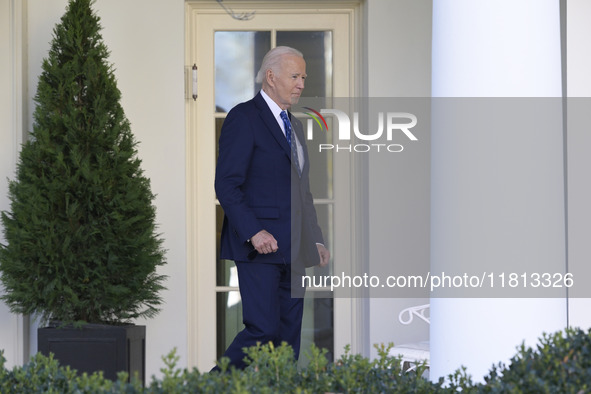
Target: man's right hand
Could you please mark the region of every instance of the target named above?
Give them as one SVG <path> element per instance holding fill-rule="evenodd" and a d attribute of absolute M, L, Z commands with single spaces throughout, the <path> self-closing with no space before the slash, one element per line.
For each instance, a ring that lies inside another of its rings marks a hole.
<path fill-rule="evenodd" d="M 275 238 L 270 233 L 265 230 L 261 230 L 250 239 L 251 243 L 258 253 L 263 254 L 273 253 L 277 252 L 278 248 L 278 244 Z"/>

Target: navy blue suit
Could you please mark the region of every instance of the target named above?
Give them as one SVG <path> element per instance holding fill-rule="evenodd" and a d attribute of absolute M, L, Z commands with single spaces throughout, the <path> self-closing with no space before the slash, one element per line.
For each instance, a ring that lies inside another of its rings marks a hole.
<path fill-rule="evenodd" d="M 293 346 L 297 358 L 299 351 L 303 299 L 291 297 L 291 280 L 297 283 L 297 275 L 303 274 L 305 266 L 313 266 L 320 262 L 316 243 L 324 243 L 318 223 L 309 186 L 309 161 L 301 123 L 292 116 L 292 126 L 305 155 L 301 178 L 291 159 L 291 151 L 284 134 L 260 92 L 253 99 L 238 105 L 229 112 L 223 124 L 219 142 L 219 152 L 215 182 L 216 194 L 225 213 L 221 236 L 220 258 L 236 261 L 243 306 L 243 321 L 246 329 L 239 333 L 224 355 L 231 359 L 231 364 L 240 368 L 244 367 L 242 348 L 271 341 L 278 345 L 283 340 Z M 248 239 L 262 230 L 266 230 L 277 239 L 278 249 L 276 253 L 249 255 L 253 248 Z"/>

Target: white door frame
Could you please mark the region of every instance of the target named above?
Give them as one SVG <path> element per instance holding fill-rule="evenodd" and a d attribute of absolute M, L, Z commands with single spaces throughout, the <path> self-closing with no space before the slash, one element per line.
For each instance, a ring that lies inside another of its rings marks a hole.
<path fill-rule="evenodd" d="M 205 280 L 201 278 L 215 278 L 215 264 L 200 263 L 200 261 L 216 261 L 215 249 L 210 246 L 215 240 L 215 232 L 207 230 L 215 227 L 215 213 L 200 211 L 200 204 L 214 204 L 213 173 L 211 169 L 215 159 L 210 136 L 205 137 L 195 130 L 213 127 L 213 123 L 198 128 L 198 104 L 191 97 L 186 100 L 187 214 L 187 280 L 188 368 L 197 367 L 202 371 L 214 366 L 211 354 L 215 355 L 216 336 L 215 307 L 215 280 Z M 290 13 L 318 13 L 323 11 L 348 15 L 348 43 L 350 50 L 347 78 L 342 84 L 335 80 L 335 86 L 347 86 L 346 90 L 335 90 L 334 97 L 354 97 L 359 90 L 361 61 L 358 52 L 361 28 L 361 3 L 356 1 L 299 1 L 295 3 L 286 1 L 243 1 L 237 2 L 225 1 L 224 4 L 238 12 L 256 11 L 261 19 L 265 14 Z M 334 298 L 335 331 L 334 336 L 335 358 L 341 354 L 345 345 L 350 344 L 352 352 L 367 355 L 368 332 L 366 325 L 366 300 L 359 298 Z M 187 68 L 196 63 L 202 75 L 209 75 L 213 73 L 211 59 L 207 62 L 196 58 L 200 43 L 197 22 L 200 16 L 206 16 L 201 23 L 206 25 L 214 15 L 227 17 L 230 24 L 231 19 L 215 0 L 187 1 L 185 16 L 186 25 L 185 62 Z M 359 163 L 355 162 L 353 154 L 346 164 L 349 168 L 346 178 L 338 183 L 335 175 L 335 184 L 344 185 L 345 189 L 338 192 L 351 198 L 345 207 L 346 211 L 341 211 L 335 206 L 334 217 L 347 218 L 346 228 L 359 229 L 360 214 L 353 209 L 362 197 L 357 186 L 357 179 L 362 176 Z M 352 233 L 349 250 L 339 248 L 334 254 L 340 253 L 351 261 L 364 261 L 365 250 L 355 246 L 364 235 Z M 205 81 L 200 83 L 198 95 L 213 97 L 213 82 Z M 242 22 L 245 30 L 254 30 L 254 23 Z M 205 188 L 205 193 L 198 188 Z"/>

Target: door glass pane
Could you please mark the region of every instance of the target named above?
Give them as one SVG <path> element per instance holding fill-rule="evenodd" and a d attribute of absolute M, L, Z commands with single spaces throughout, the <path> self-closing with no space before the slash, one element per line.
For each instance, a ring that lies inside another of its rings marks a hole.
<path fill-rule="evenodd" d="M 305 83 L 305 87 L 303 96 L 308 97 L 332 97 L 332 72 L 333 68 L 332 59 L 332 31 L 277 31 L 277 46 L 290 46 L 302 52 L 306 61 L 306 71 L 308 76 Z"/>
<path fill-rule="evenodd" d="M 238 332 L 242 330 L 243 326 L 242 319 L 242 305 L 240 295 L 238 291 L 231 291 L 229 292 L 220 292 L 216 294 L 217 337 L 217 359 L 219 359 L 227 348 L 231 343 Z"/>
<path fill-rule="evenodd" d="M 222 125 L 224 120 L 222 113 L 226 113 L 234 106 L 255 96 L 262 86 L 254 81 L 264 55 L 271 47 L 271 33 L 262 31 L 216 31 L 215 36 L 215 106 L 216 160 L 219 147 L 218 143 Z M 312 97 L 332 97 L 332 31 L 277 31 L 276 36 L 276 46 L 287 45 L 302 51 L 306 60 L 306 69 L 308 76 L 303 96 Z M 217 349 L 218 357 L 222 354 L 238 332 L 243 329 L 242 318 L 242 306 L 239 292 L 219 287 L 238 287 L 237 273 L 234 262 L 220 259 L 219 248 L 220 235 L 223 222 L 223 209 L 216 204 L 217 255 L 216 264 Z M 302 337 L 300 365 L 306 363 L 305 352 L 309 350 L 312 343 L 319 347 L 328 349 L 328 356 L 332 361 L 334 349 L 334 331 L 333 300 L 307 296 L 305 300 L 305 306 L 302 327 Z M 316 199 L 333 199 L 332 189 L 333 159 L 332 155 L 309 151 L 309 159 L 312 170 L 310 175 L 312 193 Z M 333 210 L 332 202 L 316 205 L 318 220 L 328 246 L 333 247 Z M 321 269 L 317 267 L 310 270 L 315 274 L 329 275 L 332 271 L 330 266 Z M 321 136 L 327 144 L 332 142 L 332 125 L 328 124 L 330 131 Z M 305 127 L 306 120 L 302 118 Z"/>
<path fill-rule="evenodd" d="M 216 118 L 215 121 L 215 126 L 216 130 L 215 131 L 216 135 L 215 140 L 215 149 L 216 155 L 215 153 L 216 164 L 218 159 L 219 151 L 219 140 L 221 133 L 221 129 L 223 125 L 225 118 Z"/>
<path fill-rule="evenodd" d="M 215 112 L 227 112 L 238 103 L 251 99 L 260 89 L 260 84 L 255 84 L 255 78 L 264 55 L 270 48 L 271 36 L 269 31 L 218 31 L 214 33 L 215 65 Z"/>
<path fill-rule="evenodd" d="M 315 207 L 318 219 L 318 223 L 321 228 L 325 242 L 331 253 L 331 256 L 334 255 L 334 246 L 333 242 L 334 238 L 333 231 L 333 205 L 332 204 L 316 204 Z M 307 270 L 309 274 L 309 270 L 313 270 L 312 275 L 319 276 L 332 275 L 332 263 L 325 267 L 316 266 Z"/>
<path fill-rule="evenodd" d="M 308 359 L 305 353 L 310 351 L 311 344 L 315 344 L 319 348 L 328 349 L 327 360 L 334 361 L 334 338 L 333 329 L 334 325 L 333 310 L 333 298 L 306 298 L 304 301 L 304 314 L 302 324 L 301 347 L 300 357 L 298 363 L 300 367 L 305 367 L 308 363 Z"/>
<path fill-rule="evenodd" d="M 216 286 L 225 286 L 238 287 L 238 280 L 237 271 L 234 262 L 230 260 L 220 259 L 220 243 L 221 231 L 223 223 L 224 213 L 221 206 L 217 205 L 216 208 L 216 276 Z"/>

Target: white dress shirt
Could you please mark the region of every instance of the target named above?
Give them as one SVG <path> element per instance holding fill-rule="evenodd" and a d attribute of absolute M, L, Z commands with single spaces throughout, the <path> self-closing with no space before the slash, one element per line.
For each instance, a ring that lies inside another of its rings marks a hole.
<path fill-rule="evenodd" d="M 282 131 L 285 137 L 285 128 L 284 123 L 280 115 L 283 110 L 261 89 L 261 94 L 274 116 Z M 300 170 L 303 170 L 304 162 L 303 149 L 297 138 L 296 134 L 292 126 L 292 137 L 294 142 L 295 140 L 298 156 L 298 162 L 300 166 Z"/>

